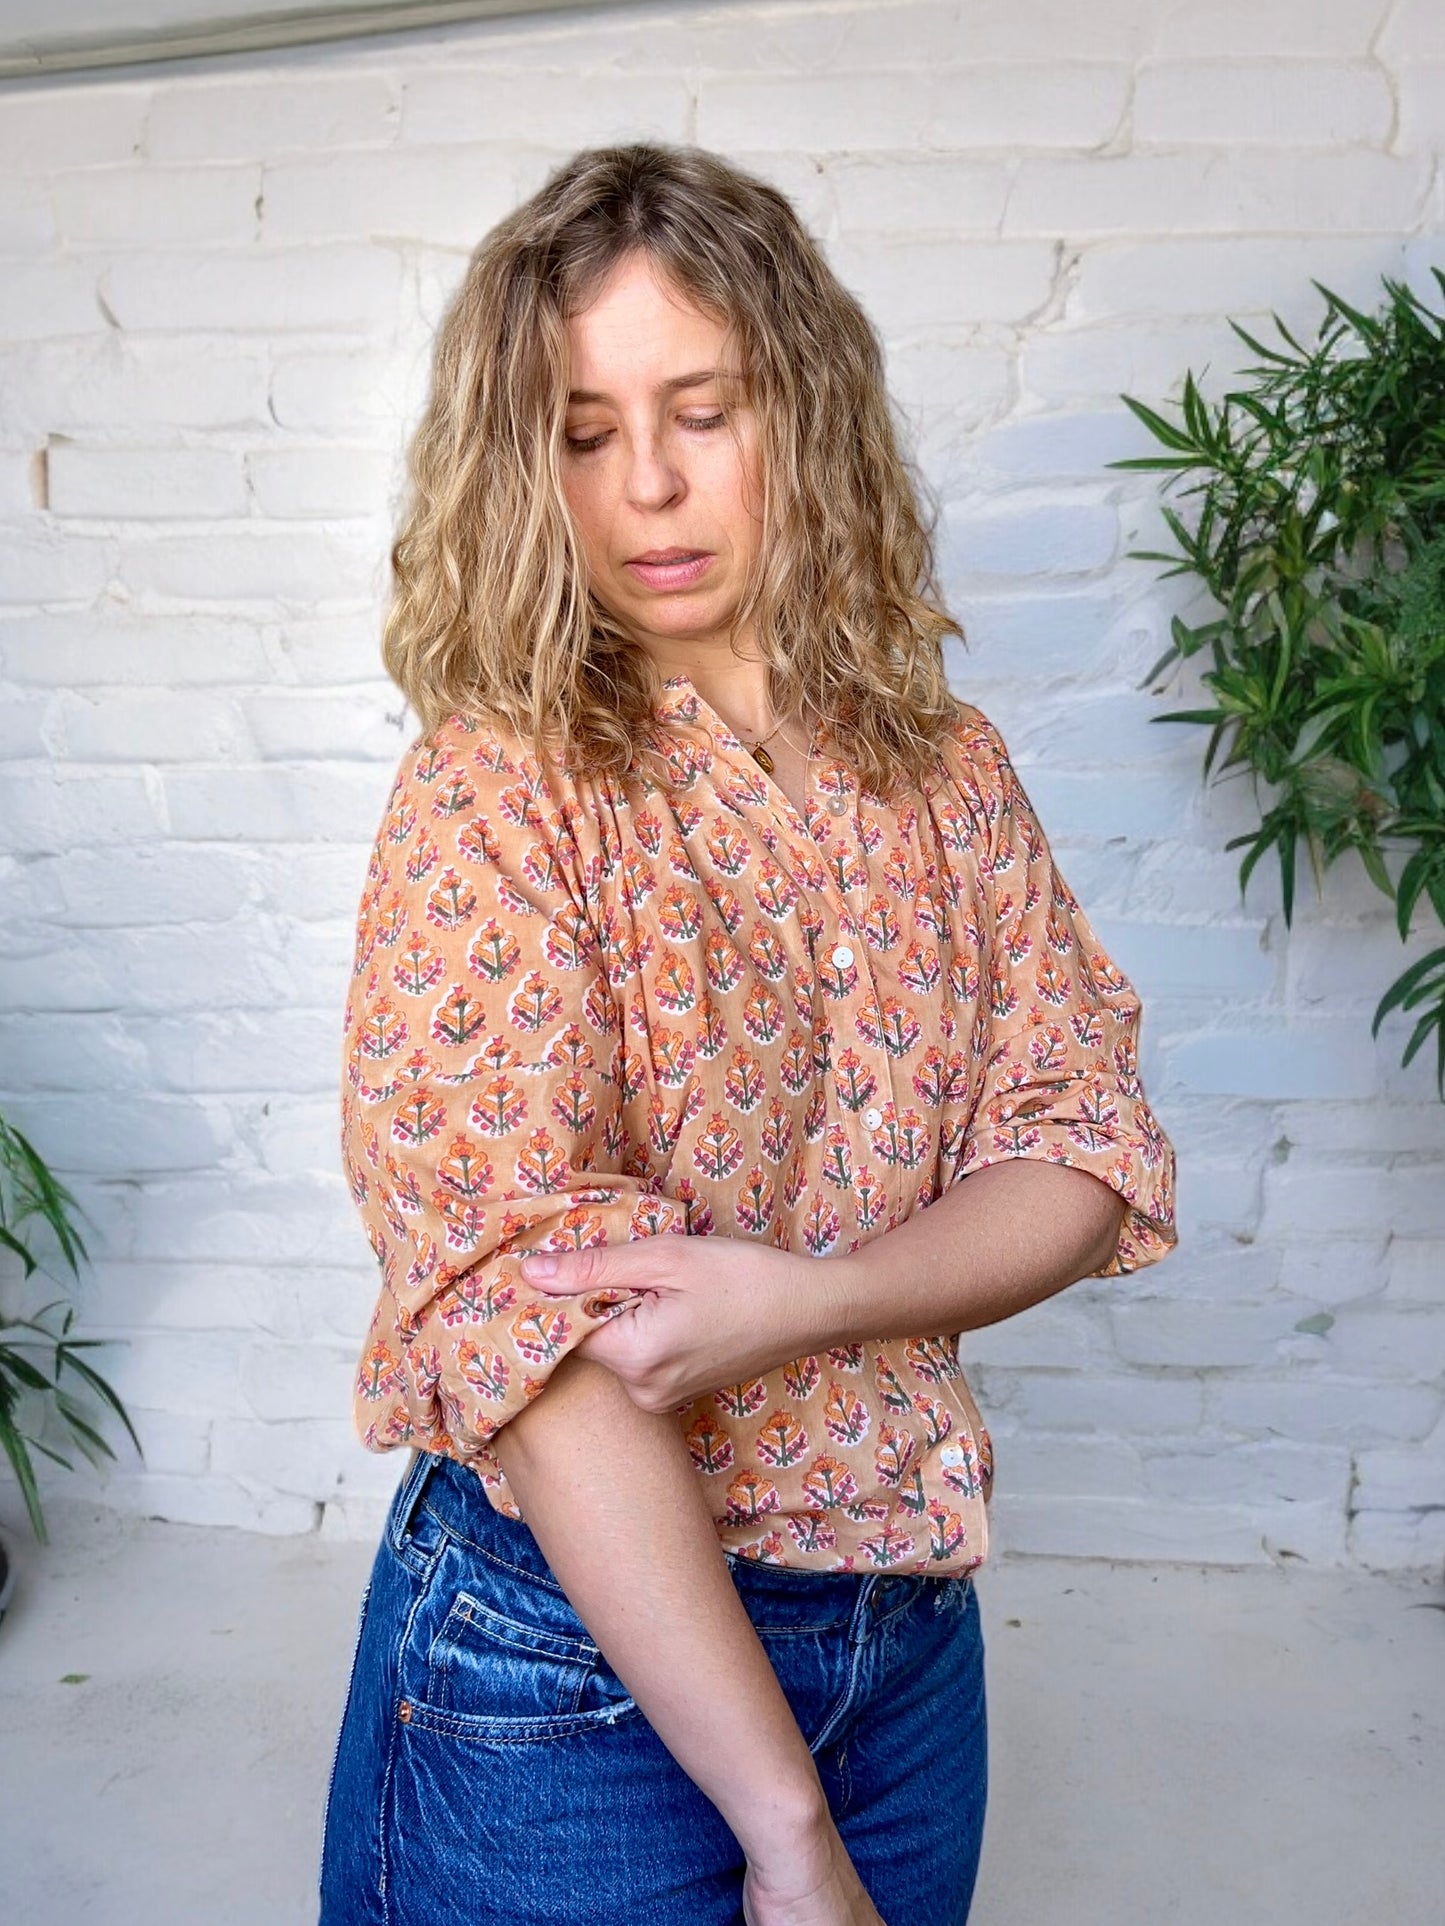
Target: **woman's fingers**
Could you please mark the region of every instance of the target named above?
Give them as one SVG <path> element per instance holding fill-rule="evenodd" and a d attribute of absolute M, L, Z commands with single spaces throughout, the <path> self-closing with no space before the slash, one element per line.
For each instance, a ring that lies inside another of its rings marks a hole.
<path fill-rule="evenodd" d="M 546 1296 L 571 1296 L 612 1287 L 632 1288 L 627 1276 L 629 1245 L 611 1246 L 604 1245 L 581 1251 L 530 1253 L 521 1260 L 520 1269 L 525 1282 Z"/>

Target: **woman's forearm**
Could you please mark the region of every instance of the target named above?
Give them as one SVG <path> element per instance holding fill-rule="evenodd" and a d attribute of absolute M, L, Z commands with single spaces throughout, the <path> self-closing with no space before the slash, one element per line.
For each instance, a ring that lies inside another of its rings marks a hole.
<path fill-rule="evenodd" d="M 897 1227 L 853 1253 L 814 1265 L 816 1342 L 833 1343 L 965 1331 L 1009 1318 L 1099 1269 L 1114 1251 L 1125 1206 L 1118 1195 L 1088 1172 L 1022 1159 L 979 1169 Z"/>
<path fill-rule="evenodd" d="M 1104 1266 L 1115 1252 L 1125 1206 L 1113 1189 L 1086 1171 L 1022 1159 L 980 1168 L 922 1210 L 852 1253 L 821 1258 L 731 1238 L 650 1238 L 525 1259 L 522 1274 L 540 1293 L 564 1299 L 608 1289 L 637 1293 L 637 1305 L 594 1329 L 580 1350 L 615 1373 L 644 1413 L 666 1413 L 721 1386 L 764 1374 L 797 1358 L 851 1342 L 957 1333 L 1008 1318 Z"/>
<path fill-rule="evenodd" d="M 642 1412 L 608 1368 L 574 1353 L 558 1365 L 543 1394 L 495 1435 L 491 1445 L 538 1544 L 576 1611 L 675 1759 L 717 1806 L 754 1864 L 762 1863 L 829 1825 L 826 1801 L 807 1746 L 730 1575 L 676 1416 Z"/>

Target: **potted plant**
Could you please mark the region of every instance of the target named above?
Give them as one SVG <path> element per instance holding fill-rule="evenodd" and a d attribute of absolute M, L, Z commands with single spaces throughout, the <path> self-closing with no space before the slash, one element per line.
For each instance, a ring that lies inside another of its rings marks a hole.
<path fill-rule="evenodd" d="M 1365 315 L 1317 283 L 1326 308 L 1314 342 L 1300 343 L 1276 316 L 1279 344 L 1269 345 L 1230 323 L 1255 358 L 1217 405 L 1206 400 L 1191 372 L 1170 417 L 1127 395 L 1121 398 L 1161 446 L 1160 453 L 1111 465 L 1164 473 L 1189 512 L 1163 508 L 1174 550 L 1143 555 L 1197 581 L 1212 604 L 1202 620 L 1173 619 L 1171 646 L 1145 679 L 1149 685 L 1173 662 L 1203 656 L 1210 705 L 1155 717 L 1210 726 L 1204 765 L 1251 772 L 1260 806 L 1259 826 L 1225 845 L 1245 847 L 1239 886 L 1271 848 L 1280 864 L 1285 922 L 1292 916 L 1297 852 L 1304 845 L 1319 888 L 1324 867 L 1350 848 L 1392 903 L 1402 940 L 1416 915 L 1445 926 L 1445 318 L 1404 285 L 1385 278 L 1382 310 Z M 1378 1002 L 1374 1032 L 1392 1008 L 1418 1012 L 1402 1058 L 1406 1065 L 1434 1033 L 1437 1085 L 1445 1096 L 1445 947 L 1444 943 L 1409 964 Z"/>
<path fill-rule="evenodd" d="M 47 1534 L 32 1454 L 37 1452 L 71 1470 L 73 1465 L 54 1439 L 69 1440 L 94 1463 L 115 1454 L 94 1421 L 106 1407 L 120 1420 L 140 1454 L 140 1442 L 121 1400 L 106 1379 L 81 1355 L 101 1341 L 71 1336 L 75 1308 L 60 1297 L 26 1313 L 0 1306 L 0 1442 L 18 1483 L 35 1536 L 44 1543 Z M 18 1128 L 0 1113 L 0 1249 L 18 1259 L 23 1283 L 45 1271 L 40 1252 L 50 1245 L 76 1280 L 86 1251 L 76 1220 L 80 1214 L 77 1202 Z M 0 1617 L 14 1585 L 13 1556 L 0 1538 Z"/>

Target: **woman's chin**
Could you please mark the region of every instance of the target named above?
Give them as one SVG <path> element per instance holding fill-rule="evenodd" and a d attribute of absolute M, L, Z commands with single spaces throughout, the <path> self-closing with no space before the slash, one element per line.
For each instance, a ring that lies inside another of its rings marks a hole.
<path fill-rule="evenodd" d="M 626 610 L 618 612 L 626 626 L 641 640 L 702 644 L 713 641 L 724 642 L 731 633 L 731 624 L 736 612 L 736 604 L 720 607 L 714 599 L 706 603 L 681 593 L 630 601 Z"/>

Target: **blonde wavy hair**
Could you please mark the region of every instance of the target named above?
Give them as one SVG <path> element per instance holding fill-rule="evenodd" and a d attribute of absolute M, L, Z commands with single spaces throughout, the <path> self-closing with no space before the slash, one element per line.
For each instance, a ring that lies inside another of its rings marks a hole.
<path fill-rule="evenodd" d="M 438 332 L 429 402 L 410 449 L 411 498 L 392 554 L 395 590 L 382 643 L 385 663 L 428 732 L 457 711 L 503 722 L 582 773 L 617 774 L 649 760 L 648 729 L 663 672 L 594 599 L 559 477 L 568 387 L 567 326 L 622 258 L 641 250 L 682 294 L 725 325 L 759 429 L 762 551 L 734 625 L 752 622 L 775 714 L 810 711 L 824 721 L 830 743 L 874 795 L 928 779 L 956 705 L 943 672 L 943 637 L 962 632 L 942 606 L 918 487 L 898 445 L 877 336 L 857 301 L 840 285 L 783 194 L 705 150 L 638 144 L 580 151 L 482 241 Z"/>

